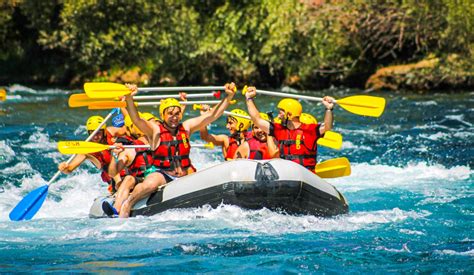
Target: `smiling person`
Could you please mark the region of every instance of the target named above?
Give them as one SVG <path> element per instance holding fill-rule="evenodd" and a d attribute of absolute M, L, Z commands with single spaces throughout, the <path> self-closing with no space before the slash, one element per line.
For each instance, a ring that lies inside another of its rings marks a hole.
<path fill-rule="evenodd" d="M 257 126 L 252 123 L 251 137 L 247 138 L 237 149 L 235 154 L 234 159 L 239 158 L 250 159 L 263 160 L 267 159 L 276 158 L 279 156 L 279 151 L 274 138 L 270 136 Z M 260 118 L 265 120 L 270 121 L 269 116 L 265 113 L 260 113 Z"/>
<path fill-rule="evenodd" d="M 182 107 L 177 99 L 172 98 L 168 98 L 161 101 L 159 111 L 162 121 L 158 121 L 154 123 L 149 123 L 139 117 L 137 109 L 133 101 L 133 97 L 137 92 L 137 85 L 126 85 L 131 90 L 131 94 L 125 96 L 129 115 L 133 122 L 144 134 L 148 139 L 152 151 L 153 159 L 153 166 L 147 172 L 143 183 L 137 185 L 133 191 L 123 203 L 120 213 L 120 217 L 128 217 L 132 206 L 141 199 L 153 193 L 161 186 L 175 179 L 196 171 L 193 166 L 189 157 L 191 146 L 190 141 L 190 137 L 192 133 L 211 123 L 220 117 L 229 104 L 235 94 L 236 87 L 234 83 L 225 84 L 226 97 L 210 111 L 197 117 L 181 122 L 182 116 Z"/>
<path fill-rule="evenodd" d="M 279 145 L 280 158 L 290 160 L 304 166 L 314 172 L 316 164 L 317 150 L 317 140 L 325 135 L 324 133 L 332 129 L 333 119 L 334 98 L 327 96 L 324 97 L 322 103 L 326 110 L 323 124 L 305 124 L 300 121 L 300 116 L 302 113 L 302 106 L 297 100 L 289 98 L 282 99 L 277 106 L 279 110 L 278 118 L 282 123 L 270 122 L 260 117 L 259 112 L 253 100 L 258 93 L 256 87 L 249 87 L 245 95 L 248 110 L 254 124 L 268 134 L 275 137 Z"/>
<path fill-rule="evenodd" d="M 221 146 L 223 155 L 225 160 L 231 160 L 235 158 L 235 154 L 238 148 L 245 140 L 247 133 L 249 127 L 251 122 L 250 120 L 238 116 L 237 115 L 244 116 L 248 117 L 248 113 L 243 110 L 239 109 L 234 109 L 230 112 L 237 116 L 230 115 L 227 118 L 226 128 L 228 129 L 230 134 L 229 136 L 224 134 L 217 135 L 213 134 L 209 134 L 207 128 L 203 127 L 200 131 L 200 138 L 207 142 L 212 142 L 216 146 Z M 201 112 L 201 114 L 205 114 L 208 110 L 208 105 L 203 105 Z"/>

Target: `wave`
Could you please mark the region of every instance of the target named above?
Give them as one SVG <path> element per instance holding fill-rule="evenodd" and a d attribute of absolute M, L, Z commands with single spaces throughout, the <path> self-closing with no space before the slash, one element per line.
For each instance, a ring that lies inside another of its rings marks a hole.
<path fill-rule="evenodd" d="M 9 163 L 14 160 L 14 159 L 16 155 L 15 153 L 12 149 L 7 143 L 6 141 L 0 141 L 0 164 L 4 164 Z"/>
<path fill-rule="evenodd" d="M 13 84 L 6 89 L 8 89 L 8 93 L 9 95 L 14 94 L 22 94 L 43 95 L 62 95 L 72 93 L 69 91 L 61 89 L 53 88 L 38 90 L 25 86 L 17 84 Z"/>
<path fill-rule="evenodd" d="M 467 166 L 457 166 L 448 168 L 440 164 L 436 164 L 430 165 L 424 162 L 418 163 L 410 163 L 403 167 L 399 167 L 386 165 L 374 165 L 366 163 L 356 163 L 351 165 L 352 173 L 350 177 L 327 180 L 336 186 L 343 192 L 355 192 L 366 189 L 397 188 L 406 188 L 412 190 L 421 190 L 427 185 L 432 186 L 434 182 L 442 186 L 449 182 L 455 182 L 469 179 L 473 175 L 473 171 Z"/>

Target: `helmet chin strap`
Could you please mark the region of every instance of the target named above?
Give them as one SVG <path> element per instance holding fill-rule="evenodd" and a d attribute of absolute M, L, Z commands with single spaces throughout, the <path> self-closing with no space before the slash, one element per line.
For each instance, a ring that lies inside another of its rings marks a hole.
<path fill-rule="evenodd" d="M 287 114 L 286 113 L 284 120 L 282 122 L 282 126 L 287 127 L 289 119 L 289 115 Z"/>

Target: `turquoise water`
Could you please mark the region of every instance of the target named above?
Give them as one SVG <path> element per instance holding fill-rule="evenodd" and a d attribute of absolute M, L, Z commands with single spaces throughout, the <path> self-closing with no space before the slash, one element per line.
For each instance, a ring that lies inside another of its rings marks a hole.
<path fill-rule="evenodd" d="M 33 220 L 22 222 L 9 222 L 8 213 L 30 191 L 45 184 L 52 177 L 59 162 L 68 159 L 56 151 L 56 143 L 61 140 L 82 140 L 86 138 L 84 123 L 88 116 L 95 114 L 106 115 L 107 111 L 92 112 L 86 109 L 70 109 L 67 105 L 68 91 L 53 89 L 41 90 L 16 85 L 9 87 L 8 100 L 0 104 L 0 192 L 0 246 L 0 271 L 79 272 L 93 272 L 138 271 L 250 273 L 313 272 L 341 273 L 392 272 L 447 272 L 474 273 L 474 194 L 473 190 L 474 142 L 474 92 L 468 91 L 461 94 L 438 93 L 429 95 L 377 94 L 386 98 L 388 103 L 385 114 L 379 119 L 356 116 L 339 108 L 335 110 L 335 130 L 344 136 L 342 151 L 320 148 L 320 160 L 346 155 L 352 163 L 352 176 L 344 178 L 328 180 L 346 196 L 350 204 L 351 213 L 333 218 L 319 218 L 312 216 L 290 216 L 266 210 L 250 211 L 226 204 L 214 209 L 205 206 L 197 209 L 173 210 L 151 217 L 93 220 L 86 217 L 93 199 L 107 191 L 96 170 L 87 164 L 68 176 L 63 176 L 51 185 L 47 199 Z M 209 167 L 222 161 L 219 151 L 198 149 L 191 154 L 197 168 Z M 259 96 L 257 103 L 262 111 L 271 111 L 278 100 Z M 313 93 L 319 97 L 327 93 L 339 98 L 354 94 L 358 91 L 334 90 Z M 323 107 L 303 101 L 303 106 L 321 119 Z M 223 118 L 211 126 L 211 131 L 225 133 L 224 122 Z M 188 115 L 194 115 L 193 111 L 187 110 Z"/>

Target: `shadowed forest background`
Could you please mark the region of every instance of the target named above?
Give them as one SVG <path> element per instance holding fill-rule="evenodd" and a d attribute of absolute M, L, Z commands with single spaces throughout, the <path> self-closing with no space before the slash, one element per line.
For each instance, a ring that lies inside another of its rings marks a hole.
<path fill-rule="evenodd" d="M 75 0 L 27 1 L 12 1 L 2 1 L 0 13 L 0 85 L 15 83 L 80 87 L 84 81 L 134 82 L 143 85 L 172 85 L 219 84 L 229 81 L 252 84 L 261 87 L 280 87 L 285 85 L 301 89 L 322 89 L 333 85 L 372 89 L 401 89 L 418 90 L 470 88 L 474 86 L 473 1 L 438 0 L 360 1 L 329 1 L 267 0 L 255 1 L 189 0 L 79 1 Z"/>

